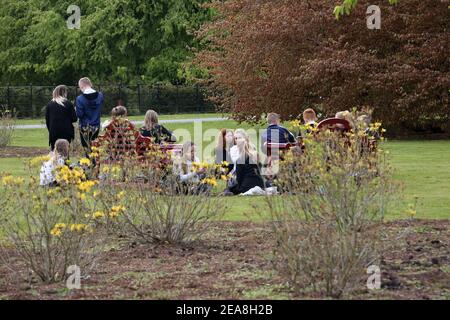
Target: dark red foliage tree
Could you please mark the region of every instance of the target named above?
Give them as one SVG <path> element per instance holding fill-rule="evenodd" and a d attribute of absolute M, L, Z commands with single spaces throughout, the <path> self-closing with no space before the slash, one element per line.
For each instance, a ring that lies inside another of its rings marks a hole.
<path fill-rule="evenodd" d="M 392 7 L 387 1 L 381 1 L 381 30 L 368 30 L 366 10 L 371 2 L 360 0 L 351 15 L 342 17 L 338 22 L 332 13 L 336 0 L 227 0 L 213 3 L 218 13 L 216 19 L 202 28 L 198 35 L 208 47 L 196 55 L 196 63 L 209 71 L 209 85 L 217 94 L 213 96 L 221 109 L 230 112 L 239 120 L 256 120 L 263 113 L 274 111 L 286 118 L 296 117 L 307 107 L 314 107 L 325 116 L 333 114 L 337 111 L 365 106 L 372 108 L 376 119 L 381 120 L 388 126 L 421 126 L 450 127 L 449 89 L 450 85 L 449 61 L 450 31 L 450 11 L 447 3 L 440 0 L 405 0 Z"/>

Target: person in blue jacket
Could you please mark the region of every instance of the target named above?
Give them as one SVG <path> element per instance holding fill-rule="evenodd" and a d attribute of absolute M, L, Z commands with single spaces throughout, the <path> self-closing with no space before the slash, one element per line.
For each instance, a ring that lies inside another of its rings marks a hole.
<path fill-rule="evenodd" d="M 104 103 L 104 97 L 102 93 L 94 90 L 91 80 L 87 78 L 80 79 L 78 84 L 82 94 L 76 98 L 76 111 L 79 122 L 81 141 L 84 148 L 89 148 L 91 141 L 95 140 L 98 136 L 100 128 L 100 124 L 101 110 Z"/>
<path fill-rule="evenodd" d="M 295 144 L 296 140 L 295 136 L 287 129 L 280 125 L 281 121 L 280 116 L 275 113 L 269 113 L 267 117 L 268 126 L 267 130 L 263 133 L 262 138 L 262 142 L 263 152 L 267 154 L 267 147 L 266 143 L 281 143 L 279 144 L 288 143 Z"/>

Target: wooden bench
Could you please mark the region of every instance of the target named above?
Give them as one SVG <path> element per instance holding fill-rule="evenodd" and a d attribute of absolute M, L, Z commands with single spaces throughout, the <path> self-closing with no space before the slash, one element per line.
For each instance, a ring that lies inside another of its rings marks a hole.
<path fill-rule="evenodd" d="M 346 132 L 350 132 L 351 128 L 349 121 L 342 119 L 334 118 L 330 118 L 324 120 L 319 123 L 317 127 L 318 131 L 322 131 L 327 130 L 334 132 L 340 132 L 344 133 Z"/>

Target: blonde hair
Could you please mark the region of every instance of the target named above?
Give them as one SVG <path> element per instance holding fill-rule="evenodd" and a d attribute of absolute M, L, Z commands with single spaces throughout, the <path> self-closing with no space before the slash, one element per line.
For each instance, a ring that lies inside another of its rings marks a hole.
<path fill-rule="evenodd" d="M 153 129 L 153 128 L 159 121 L 157 112 L 153 110 L 148 110 L 145 115 L 144 124 L 144 128 L 148 130 Z"/>
<path fill-rule="evenodd" d="M 239 153 L 241 157 L 244 156 L 244 158 L 249 157 L 250 163 L 256 163 L 258 158 L 257 152 L 255 146 L 251 143 L 248 135 L 244 129 L 238 129 L 234 132 L 235 136 L 239 135 L 239 134 L 243 136 L 245 140 L 244 147 L 239 149 Z"/>
<path fill-rule="evenodd" d="M 88 77 L 84 77 L 80 79 L 79 82 L 79 84 L 80 88 L 82 84 L 86 86 L 92 87 L 92 83 L 90 79 Z"/>
<path fill-rule="evenodd" d="M 69 149 L 70 145 L 68 141 L 64 139 L 58 139 L 55 143 L 54 150 L 51 159 L 51 160 L 55 166 L 56 165 L 59 158 L 68 159 L 69 155 Z"/>
<path fill-rule="evenodd" d="M 65 85 L 58 85 L 54 90 L 52 95 L 53 99 L 51 100 L 62 106 L 66 106 L 64 104 L 65 101 L 67 101 L 68 89 Z"/>
<path fill-rule="evenodd" d="M 311 108 L 307 108 L 303 113 L 303 118 L 305 122 L 310 121 L 315 121 L 317 120 L 317 116 L 315 111 Z"/>
<path fill-rule="evenodd" d="M 348 120 L 350 115 L 350 112 L 347 110 L 343 111 L 341 111 L 336 113 L 335 118 L 346 120 Z"/>

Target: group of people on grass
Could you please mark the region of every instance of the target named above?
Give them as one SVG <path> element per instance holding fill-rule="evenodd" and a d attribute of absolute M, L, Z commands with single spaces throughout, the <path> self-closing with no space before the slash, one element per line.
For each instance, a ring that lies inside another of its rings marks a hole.
<path fill-rule="evenodd" d="M 103 94 L 93 89 L 92 83 L 87 77 L 79 80 L 79 87 L 82 94 L 76 98 L 75 105 L 67 99 L 68 89 L 64 85 L 56 87 L 53 93 L 53 98 L 46 107 L 46 124 L 49 131 L 49 142 L 52 152 L 51 159 L 42 165 L 41 174 L 41 185 L 51 185 L 55 183 L 55 168 L 64 164 L 69 156 L 69 144 L 75 139 L 73 123 L 78 121 L 80 130 L 80 137 L 83 147 L 89 149 L 90 140 L 96 140 L 101 130 L 107 130 L 108 126 L 117 118 L 127 119 L 127 108 L 121 105 L 114 107 L 111 112 L 111 119 L 101 123 L 100 117 L 104 101 Z M 256 148 L 251 142 L 249 136 L 245 130 L 241 129 L 234 130 L 222 129 L 217 138 L 215 152 L 215 164 L 226 164 L 227 186 L 223 195 L 252 194 L 260 192 L 272 186 L 262 176 L 258 152 Z M 183 144 L 181 152 L 173 162 L 173 173 L 188 190 L 194 188 L 200 192 L 208 191 L 208 186 L 202 183 L 205 172 L 194 168 L 199 159 L 196 154 L 196 146 L 192 141 L 188 141 Z M 267 153 L 267 144 L 274 143 L 295 145 L 302 136 L 302 132 L 293 133 L 281 125 L 281 117 L 275 113 L 269 113 L 267 117 L 268 126 L 262 137 L 263 147 L 263 152 Z M 139 131 L 142 136 L 151 138 L 155 144 L 176 142 L 176 138 L 173 133 L 160 124 L 158 120 L 158 114 L 153 110 L 148 110 L 145 116 L 144 124 Z M 306 132 L 314 130 L 318 125 L 316 112 L 309 107 L 303 113 L 303 122 L 306 126 Z M 336 113 L 336 118 L 351 121 L 351 114 L 347 111 Z M 370 123 L 370 116 L 365 116 L 357 121 Z M 90 132 L 87 139 L 86 131 Z"/>

